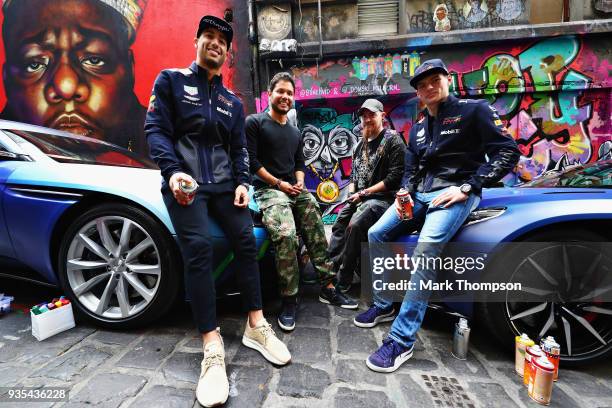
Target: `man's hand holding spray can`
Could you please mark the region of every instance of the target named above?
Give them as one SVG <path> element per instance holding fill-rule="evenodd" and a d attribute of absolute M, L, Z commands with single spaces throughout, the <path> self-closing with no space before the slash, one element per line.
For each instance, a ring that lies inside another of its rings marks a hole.
<path fill-rule="evenodd" d="M 405 221 L 412 219 L 413 215 L 413 206 L 414 204 L 411 197 L 409 192 L 405 189 L 401 188 L 396 194 L 396 208 L 399 218 Z"/>
<path fill-rule="evenodd" d="M 192 204 L 195 198 L 195 193 L 198 187 L 199 187 L 196 181 L 192 179 L 193 180 L 188 180 L 184 179 L 180 181 L 179 187 L 182 192 L 187 195 L 188 199 L 188 200 L 186 204 L 188 205 Z"/>

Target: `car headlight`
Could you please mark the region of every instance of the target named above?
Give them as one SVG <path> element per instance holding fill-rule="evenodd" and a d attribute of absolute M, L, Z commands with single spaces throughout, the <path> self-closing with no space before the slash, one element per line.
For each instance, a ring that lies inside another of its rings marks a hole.
<path fill-rule="evenodd" d="M 472 212 L 467 218 L 465 225 L 466 226 L 489 220 L 497 217 L 501 215 L 506 211 L 506 207 L 493 207 L 489 208 L 484 208 L 478 209 Z"/>

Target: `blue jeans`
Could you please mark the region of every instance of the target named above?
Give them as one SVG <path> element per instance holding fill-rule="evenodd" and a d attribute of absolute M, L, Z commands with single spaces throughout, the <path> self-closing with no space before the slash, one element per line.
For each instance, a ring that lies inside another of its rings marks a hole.
<path fill-rule="evenodd" d="M 368 230 L 368 241 L 372 243 L 393 242 L 400 234 L 410 233 L 422 226 L 413 256 L 434 257 L 439 256 L 444 248 L 444 244 L 452 238 L 471 212 L 477 207 L 480 201 L 480 197 L 471 193 L 466 201 L 454 204 L 447 208 L 430 206 L 431 201 L 447 189 L 426 193 L 413 193 L 414 206 L 412 220 L 402 221 L 396 213 L 395 205 L 390 206 L 380 219 Z M 422 323 L 427 307 L 427 303 L 430 293 L 424 290 L 408 290 L 404 298 L 399 313 L 392 326 L 389 337 L 406 347 L 411 347 L 416 339 L 416 334 Z M 420 281 L 436 280 L 437 271 L 435 269 L 417 268 L 411 278 L 418 289 Z M 374 304 L 381 308 L 386 309 L 392 306 L 392 302 L 384 298 L 374 290 Z"/>

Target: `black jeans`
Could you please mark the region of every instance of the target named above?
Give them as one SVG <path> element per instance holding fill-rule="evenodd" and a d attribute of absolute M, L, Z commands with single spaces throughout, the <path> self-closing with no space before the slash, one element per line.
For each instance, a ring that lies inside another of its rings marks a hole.
<path fill-rule="evenodd" d="M 216 303 L 215 284 L 212 272 L 212 244 L 209 232 L 209 214 L 216 220 L 227 237 L 234 254 L 235 269 L 244 307 L 249 311 L 262 309 L 260 276 L 256 256 L 256 244 L 253 232 L 253 222 L 248 209 L 234 207 L 234 189 L 232 183 L 225 183 L 218 185 L 204 185 L 199 188 L 192 204 L 188 206 L 182 206 L 177 203 L 165 182 L 162 187 L 162 195 L 178 238 L 185 265 L 185 288 L 189 298 L 195 322 L 200 333 L 212 331 L 217 327 L 216 318 Z"/>
<path fill-rule="evenodd" d="M 361 203 L 357 206 L 350 204 L 345 205 L 338 215 L 335 223 L 332 228 L 332 233 L 328 249 L 328 255 L 338 270 L 338 281 L 341 285 L 346 286 L 352 282 L 353 274 L 360 264 L 361 252 L 361 242 L 367 242 L 367 234 L 370 227 L 375 224 L 390 205 L 387 201 L 376 199 L 370 199 Z"/>

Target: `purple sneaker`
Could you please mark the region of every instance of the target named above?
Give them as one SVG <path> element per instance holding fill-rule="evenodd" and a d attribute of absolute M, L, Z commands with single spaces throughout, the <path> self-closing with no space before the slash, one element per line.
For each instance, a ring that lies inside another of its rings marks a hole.
<path fill-rule="evenodd" d="M 390 373 L 395 371 L 405 362 L 413 356 L 413 346 L 409 347 L 410 348 L 401 345 L 391 338 L 388 338 L 383 341 L 382 346 L 377 351 L 370 355 L 366 361 L 367 367 L 374 371 L 384 373 Z"/>
<path fill-rule="evenodd" d="M 368 310 L 358 315 L 354 318 L 354 324 L 359 327 L 366 328 L 371 328 L 382 322 L 393 321 L 395 317 L 395 311 L 392 305 L 389 309 L 383 309 L 373 304 Z"/>

